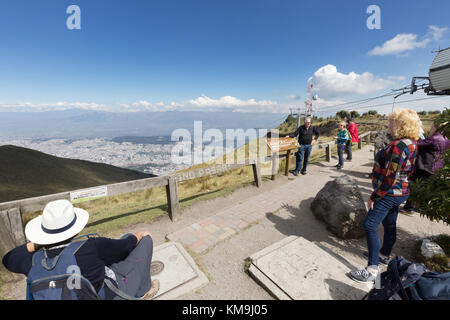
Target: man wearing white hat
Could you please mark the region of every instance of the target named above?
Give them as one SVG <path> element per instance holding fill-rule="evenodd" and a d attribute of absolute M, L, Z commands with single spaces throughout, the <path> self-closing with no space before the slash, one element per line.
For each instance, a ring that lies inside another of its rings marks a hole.
<path fill-rule="evenodd" d="M 159 288 L 159 280 L 150 281 L 150 267 L 153 250 L 153 242 L 150 234 L 145 231 L 139 231 L 125 236 L 120 239 L 111 239 L 100 237 L 89 237 L 84 241 L 73 241 L 86 225 L 89 218 L 88 212 L 80 208 L 76 208 L 67 200 L 57 200 L 48 203 L 44 209 L 43 214 L 29 221 L 25 228 L 25 234 L 29 242 L 10 251 L 3 258 L 3 263 L 9 271 L 26 275 L 28 285 L 39 281 L 35 280 L 45 274 L 48 278 L 55 277 L 55 272 L 65 263 L 71 259 L 81 273 L 81 278 L 86 279 L 90 282 L 89 286 L 99 298 L 108 299 L 139 298 L 143 299 L 150 298 L 155 295 Z M 48 295 L 36 293 L 34 297 L 27 291 L 27 298 L 36 299 L 55 299 Z M 45 289 L 55 287 L 55 281 L 49 281 Z"/>

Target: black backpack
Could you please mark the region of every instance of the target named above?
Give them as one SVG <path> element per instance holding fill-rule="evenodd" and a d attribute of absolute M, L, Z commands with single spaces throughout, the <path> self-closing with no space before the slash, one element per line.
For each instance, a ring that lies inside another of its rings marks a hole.
<path fill-rule="evenodd" d="M 400 256 L 395 258 L 389 263 L 387 271 L 383 272 L 380 277 L 380 288 L 375 288 L 370 291 L 366 297 L 369 300 L 450 300 L 450 272 L 440 274 L 427 269 L 424 264 L 409 261 Z"/>

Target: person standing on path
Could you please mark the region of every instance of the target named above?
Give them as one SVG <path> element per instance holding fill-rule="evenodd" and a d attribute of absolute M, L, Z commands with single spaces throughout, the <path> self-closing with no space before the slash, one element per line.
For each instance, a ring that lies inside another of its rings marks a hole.
<path fill-rule="evenodd" d="M 347 130 L 348 130 L 352 138 L 348 140 L 346 146 L 345 150 L 347 154 L 347 161 L 351 162 L 352 160 L 352 149 L 353 143 L 358 143 L 359 141 L 358 127 L 359 125 L 355 123 L 353 119 L 349 117 L 348 122 L 348 126 Z"/>
<path fill-rule="evenodd" d="M 436 124 L 433 124 L 430 131 L 430 137 L 423 139 L 421 139 L 417 142 L 418 146 L 418 155 L 416 163 L 416 169 L 410 178 L 410 181 L 417 181 L 420 179 L 427 179 L 444 167 L 444 157 L 445 153 L 450 147 L 450 140 L 444 136 L 443 128 L 446 123 L 445 123 L 436 129 Z M 400 213 L 410 216 L 414 216 L 415 210 L 413 203 L 408 199 L 404 206 L 400 209 Z"/>
<path fill-rule="evenodd" d="M 350 278 L 360 283 L 370 283 L 375 281 L 379 272 L 378 267 L 379 262 L 387 266 L 389 257 L 396 241 L 396 222 L 400 205 L 406 201 L 410 193 L 409 176 L 414 172 L 418 149 L 417 143 L 421 122 L 419 117 L 415 111 L 408 109 L 397 109 L 389 115 L 389 134 L 394 138 L 393 142 L 377 153 L 372 172 L 372 179 L 373 191 L 368 201 L 368 212 L 364 224 L 368 249 L 364 254 L 368 259 L 368 264 L 366 268 L 350 272 Z M 380 240 L 378 236 L 378 228 L 382 224 L 384 228 L 383 244 L 380 249 Z"/>
<path fill-rule="evenodd" d="M 300 145 L 300 148 L 296 154 L 296 168 L 293 173 L 296 177 L 300 171 L 304 176 L 307 172 L 307 167 L 309 159 L 310 154 L 312 149 L 312 145 L 318 140 L 319 133 L 315 126 L 311 126 L 311 119 L 309 116 L 305 121 L 304 125 L 300 126 L 295 132 L 288 135 L 289 137 L 293 138 L 298 136 L 298 141 Z"/>
<path fill-rule="evenodd" d="M 338 135 L 334 138 L 338 139 L 336 141 L 339 160 L 339 163 L 335 166 L 338 170 L 342 169 L 344 166 L 344 149 L 345 149 L 348 142 L 349 141 L 351 141 L 351 137 L 349 132 L 346 128 L 346 123 L 343 121 L 341 121 L 338 126 Z"/>

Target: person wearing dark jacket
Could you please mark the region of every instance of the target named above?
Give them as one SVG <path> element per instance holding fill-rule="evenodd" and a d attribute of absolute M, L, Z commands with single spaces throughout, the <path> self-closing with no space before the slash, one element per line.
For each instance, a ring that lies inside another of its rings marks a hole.
<path fill-rule="evenodd" d="M 437 131 L 435 125 L 433 124 L 428 138 L 418 140 L 418 155 L 416 163 L 416 168 L 410 179 L 412 181 L 417 181 L 420 179 L 426 179 L 434 174 L 444 166 L 444 160 L 443 160 L 446 150 L 450 148 L 450 140 L 444 136 L 441 132 Z M 415 209 L 411 201 L 409 199 L 400 210 L 401 213 L 412 217 L 415 213 Z"/>
<path fill-rule="evenodd" d="M 159 280 L 151 281 L 150 268 L 153 250 L 153 242 L 150 234 L 146 231 L 139 231 L 133 234 L 129 234 L 119 239 L 111 239 L 100 237 L 90 237 L 84 242 L 80 241 L 75 242 L 75 237 L 83 230 L 89 219 L 88 211 L 75 207 L 67 200 L 55 200 L 46 205 L 41 216 L 35 218 L 28 222 L 25 228 L 25 234 L 30 242 L 14 248 L 4 256 L 2 260 L 3 264 L 9 271 L 27 276 L 27 283 L 30 283 L 30 275 L 57 270 L 59 262 L 63 260 L 64 254 L 71 246 L 80 246 L 72 254 L 81 275 L 90 282 L 97 295 L 106 300 L 119 299 L 130 297 L 143 299 L 150 298 L 155 295 L 159 288 Z M 105 278 L 110 279 L 112 287 L 104 286 Z M 35 299 L 32 295 L 27 288 L 27 299 Z M 52 268 L 48 268 L 50 259 L 55 263 Z M 69 286 L 68 282 L 65 286 Z"/>
<path fill-rule="evenodd" d="M 312 149 L 312 145 L 318 140 L 319 133 L 315 126 L 311 126 L 311 118 L 305 118 L 305 124 L 299 127 L 295 132 L 288 135 L 289 137 L 293 138 L 298 136 L 298 140 L 300 147 L 296 155 L 296 168 L 293 173 L 296 177 L 300 171 L 304 176 L 307 172 L 307 167 L 310 154 Z"/>

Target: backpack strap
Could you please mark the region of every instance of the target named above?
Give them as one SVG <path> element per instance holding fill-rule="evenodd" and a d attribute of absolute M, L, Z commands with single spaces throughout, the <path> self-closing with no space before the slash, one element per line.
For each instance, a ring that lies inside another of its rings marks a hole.
<path fill-rule="evenodd" d="M 132 297 L 119 289 L 112 283 L 112 281 L 105 277 L 104 282 L 109 289 L 115 294 L 120 297 L 126 300 L 141 300 L 138 298 Z"/>
<path fill-rule="evenodd" d="M 49 271 L 54 269 L 59 259 L 63 253 L 68 254 L 75 255 L 76 252 L 85 244 L 87 240 L 83 241 L 81 241 L 80 244 L 78 242 L 74 243 L 73 242 L 71 243 L 65 248 L 56 256 L 53 259 L 50 266 L 48 266 L 48 260 L 51 260 L 50 259 L 47 254 L 47 251 L 44 247 L 43 251 L 44 257 L 41 261 L 41 265 L 47 270 Z"/>
<path fill-rule="evenodd" d="M 409 300 L 409 298 L 403 285 L 399 275 L 398 268 L 398 258 L 396 258 L 396 260 L 391 265 L 394 277 L 400 287 L 401 290 L 405 298 L 403 299 L 408 300 Z"/>

